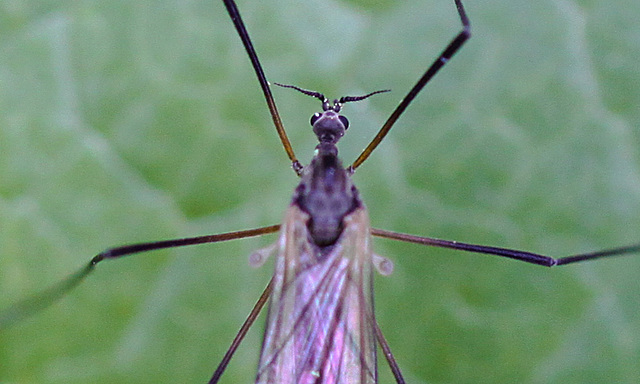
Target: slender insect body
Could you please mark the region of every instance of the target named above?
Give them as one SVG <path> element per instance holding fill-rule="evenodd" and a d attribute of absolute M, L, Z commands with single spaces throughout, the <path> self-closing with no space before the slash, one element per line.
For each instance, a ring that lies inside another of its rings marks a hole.
<path fill-rule="evenodd" d="M 354 384 L 377 383 L 377 364 L 374 325 L 372 264 L 373 259 L 370 243 L 370 228 L 368 215 L 348 172 L 344 168 L 339 158 L 336 144 L 343 134 L 349 121 L 339 114 L 340 104 L 337 100 L 332 107 L 322 96 L 324 113 L 312 116 L 311 123 L 320 143 L 310 164 L 304 169 L 281 228 L 267 323 L 256 382 L 261 384 L 280 383 L 345 383 Z"/>

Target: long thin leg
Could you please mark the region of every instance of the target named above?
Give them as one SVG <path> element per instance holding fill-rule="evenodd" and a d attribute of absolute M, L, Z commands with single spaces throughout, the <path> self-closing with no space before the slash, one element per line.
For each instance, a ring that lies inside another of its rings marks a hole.
<path fill-rule="evenodd" d="M 378 325 L 377 321 L 374 321 L 374 326 L 377 340 L 380 345 L 384 355 L 395 379 L 397 384 L 405 384 L 405 381 L 403 377 L 399 367 L 392 353 L 387 341 Z"/>
<path fill-rule="evenodd" d="M 103 260 L 118 258 L 138 253 L 169 248 L 208 243 L 212 243 L 258 236 L 279 231 L 280 225 L 273 225 L 254 229 L 219 234 L 170 240 L 127 245 L 106 250 L 93 257 L 89 263 L 76 272 L 60 282 L 37 294 L 13 305 L 0 313 L 0 330 L 7 328 L 48 307 L 59 300 L 83 281 L 94 270 L 96 265 Z"/>
<path fill-rule="evenodd" d="M 636 253 L 640 253 L 640 244 L 636 244 L 593 252 L 573 255 L 560 258 L 556 258 L 524 251 L 464 243 L 453 241 L 416 236 L 377 229 L 371 229 L 372 235 L 384 238 L 425 245 L 460 250 L 470 252 L 487 254 L 500 256 L 530 263 L 549 267 L 605 257 Z"/>
<path fill-rule="evenodd" d="M 303 167 L 295 156 L 293 149 L 287 136 L 267 80 L 252 43 L 241 17 L 237 7 L 233 0 L 223 0 L 224 3 L 238 33 L 244 45 L 253 67 L 261 87 L 276 129 L 285 150 L 292 163 L 292 167 L 299 176 Z"/>
<path fill-rule="evenodd" d="M 209 384 L 217 384 L 229 363 L 233 355 L 246 335 L 249 329 L 255 321 L 271 294 L 273 287 L 273 277 L 254 306 L 252 310 L 238 332 L 217 368 L 209 382 Z"/>
<path fill-rule="evenodd" d="M 387 134 L 403 112 L 423 88 L 463 45 L 471 36 L 469 19 L 460 0 L 454 0 L 463 26 L 462 30 L 449 44 L 437 59 L 431 65 L 399 104 L 384 124 L 371 142 L 348 169 L 352 172 L 366 160 Z"/>

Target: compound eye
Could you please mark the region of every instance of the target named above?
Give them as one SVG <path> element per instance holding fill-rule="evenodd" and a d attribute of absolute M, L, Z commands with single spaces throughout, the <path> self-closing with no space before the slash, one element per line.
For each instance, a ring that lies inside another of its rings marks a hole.
<path fill-rule="evenodd" d="M 321 113 L 315 113 L 310 119 L 310 124 L 313 126 L 316 122 L 321 116 Z"/>
<path fill-rule="evenodd" d="M 339 119 L 343 125 L 345 130 L 347 130 L 349 126 L 349 122 L 348 120 L 345 116 L 339 115 Z"/>

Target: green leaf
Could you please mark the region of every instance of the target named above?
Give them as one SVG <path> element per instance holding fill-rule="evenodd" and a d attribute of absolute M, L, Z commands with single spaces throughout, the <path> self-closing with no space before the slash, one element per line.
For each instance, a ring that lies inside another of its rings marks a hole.
<path fill-rule="evenodd" d="M 280 220 L 297 182 L 275 133 L 250 64 L 220 1 L 169 2 L 145 0 L 84 2 L 5 1 L 0 16 L 0 310 L 65 278 L 104 248 L 123 244 L 230 231 L 274 224 Z M 354 176 L 377 228 L 562 256 L 640 242 L 640 3 L 636 1 L 496 1 L 466 2 L 474 36 L 413 103 L 379 148 Z M 547 269 L 496 258 L 376 240 L 375 251 L 395 261 L 394 275 L 376 279 L 376 315 L 408 383 L 640 383 L 640 301 L 638 279 L 640 255 Z M 0 383 L 187 383 L 207 381 L 268 280 L 271 264 L 255 271 L 248 266 L 249 253 L 275 239 L 273 237 L 144 254 L 102 263 L 88 280 L 54 306 L 0 333 Z M 352 124 L 340 147 L 345 163 L 354 160 L 414 82 L 461 28 L 453 1 L 238 1 L 269 80 L 321 91 L 328 96 L 356 95 L 390 87 L 393 91 L 343 108 Z M 273 90 L 298 158 L 307 164 L 316 143 L 307 122 L 319 103 L 288 89 Z M 223 383 L 252 382 L 261 341 L 262 317 L 240 348 L 224 376 Z M 393 382 L 383 357 L 379 359 L 382 384 Z"/>

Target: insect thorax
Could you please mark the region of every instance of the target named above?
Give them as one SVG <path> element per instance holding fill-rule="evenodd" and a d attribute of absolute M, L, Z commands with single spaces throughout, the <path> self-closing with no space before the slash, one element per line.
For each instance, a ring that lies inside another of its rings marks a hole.
<path fill-rule="evenodd" d="M 356 187 L 352 184 L 350 176 L 344 168 L 338 157 L 337 147 L 330 143 L 320 143 L 316 148 L 316 153 L 310 164 L 304 169 L 301 181 L 294 194 L 292 203 L 297 205 L 311 217 L 307 224 L 311 238 L 315 244 L 321 247 L 332 245 L 336 242 L 342 231 L 344 217 L 352 212 L 361 205 Z"/>

